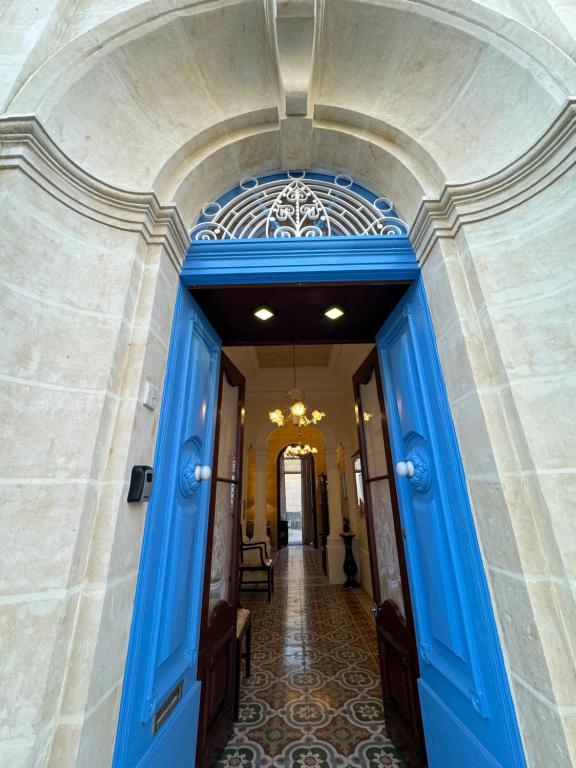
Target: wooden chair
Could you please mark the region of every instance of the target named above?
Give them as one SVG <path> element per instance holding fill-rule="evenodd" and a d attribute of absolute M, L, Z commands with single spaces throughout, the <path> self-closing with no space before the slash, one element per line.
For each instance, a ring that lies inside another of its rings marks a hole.
<path fill-rule="evenodd" d="M 239 590 L 257 592 L 267 591 L 269 603 L 271 600 L 271 596 L 274 590 L 274 579 L 273 560 L 269 557 L 266 542 L 252 542 L 248 544 L 241 542 L 239 572 Z M 244 559 L 245 552 L 256 551 L 259 555 L 257 562 L 245 562 Z M 252 579 L 248 581 L 244 581 L 244 575 L 247 573 L 263 573 L 266 575 L 261 579 Z M 263 589 L 261 585 L 265 585 Z"/>
<path fill-rule="evenodd" d="M 234 708 L 234 718 L 237 722 L 239 718 L 240 682 L 241 678 L 241 660 L 245 659 L 245 677 L 250 677 L 251 669 L 251 614 L 250 610 L 243 608 L 237 608 L 237 615 L 236 638 L 236 678 Z M 244 639 L 245 645 L 245 650 L 242 654 L 242 643 Z"/>

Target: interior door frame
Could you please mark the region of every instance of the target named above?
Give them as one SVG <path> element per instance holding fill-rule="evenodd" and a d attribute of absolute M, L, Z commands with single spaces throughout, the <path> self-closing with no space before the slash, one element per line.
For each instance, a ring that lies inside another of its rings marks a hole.
<path fill-rule="evenodd" d="M 281 448 L 276 458 L 276 515 L 276 546 L 278 547 L 279 536 L 281 517 L 281 485 L 280 480 L 283 470 L 281 466 L 283 454 L 286 449 L 290 444 Z M 316 483 L 318 476 L 316 469 L 316 464 L 312 455 L 313 463 L 314 480 L 313 495 L 312 525 L 313 541 L 313 545 L 314 549 L 318 549 L 318 528 L 317 515 L 316 492 Z M 302 480 L 302 491 L 304 491 L 304 483 Z"/>
<path fill-rule="evenodd" d="M 221 606 L 214 620 L 214 634 L 218 635 L 220 643 L 231 642 L 227 635 L 232 624 L 234 633 L 229 662 L 235 675 L 236 655 L 235 651 L 236 631 L 236 612 L 239 602 L 239 586 L 238 571 L 241 503 L 242 489 L 244 418 L 245 395 L 245 378 L 225 353 L 221 352 L 219 382 L 212 466 L 213 472 L 209 509 L 200 631 L 198 676 L 202 686 L 197 739 L 196 764 L 201 767 L 205 764 L 207 756 L 205 752 L 213 740 L 223 741 L 223 734 L 208 732 L 206 723 L 207 709 L 206 663 L 212 633 L 208 633 L 208 615 L 216 498 L 218 482 L 225 481 L 218 474 L 222 398 L 224 377 L 228 379 L 229 383 L 239 388 L 239 415 L 236 446 L 236 455 L 238 459 L 236 487 L 237 491 L 234 502 L 234 526 L 231 543 L 232 559 L 231 570 L 233 581 L 232 592 L 232 610 L 227 606 Z M 234 680 L 231 680 L 230 700 L 225 705 L 233 722 L 234 702 L 233 698 Z M 221 725 L 222 730 L 228 730 L 224 721 Z M 230 609 L 234 615 L 229 617 Z"/>
<path fill-rule="evenodd" d="M 280 524 L 282 520 L 281 516 L 282 508 L 281 476 L 283 472 L 282 466 L 282 457 L 287 445 L 280 449 L 277 455 L 275 464 L 276 470 L 276 547 L 278 551 L 281 547 L 279 546 L 280 536 Z M 288 539 L 285 546 L 289 546 L 289 534 Z"/>
<path fill-rule="evenodd" d="M 413 741 L 410 746 L 417 752 L 419 760 L 425 764 L 424 736 L 417 684 L 419 673 L 418 655 L 409 578 L 406 562 L 402 521 L 399 506 L 386 410 L 383 392 L 381 368 L 377 349 L 375 346 L 353 376 L 354 399 L 358 410 L 356 418 L 361 461 L 362 479 L 374 606 L 377 610 L 376 623 L 378 638 L 384 634 L 383 640 L 393 643 L 396 638 L 383 627 L 385 617 L 403 634 L 403 638 L 412 656 L 411 671 L 415 676 L 408 695 L 415 727 L 410 735 Z M 370 380 L 373 372 L 375 376 L 386 462 L 388 474 L 382 478 L 374 477 L 372 481 L 387 478 L 389 486 L 396 544 L 406 619 L 403 619 L 394 603 L 390 600 L 383 601 L 377 572 L 378 562 L 374 530 L 374 516 L 368 479 L 369 469 L 366 461 L 367 449 L 364 431 L 362 427 L 360 386 Z M 387 728 L 400 731 L 400 737 L 407 736 L 401 713 L 390 712 Z M 384 673 L 384 660 L 382 656 L 382 646 L 379 641 L 380 665 L 383 697 L 385 702 L 390 701 L 389 684 Z"/>
<path fill-rule="evenodd" d="M 312 457 L 312 481 L 309 488 L 311 497 L 312 515 L 312 520 L 313 548 L 318 549 L 319 542 L 318 541 L 318 510 L 316 489 L 317 485 L 317 476 L 318 478 L 316 462 L 313 454 Z"/>

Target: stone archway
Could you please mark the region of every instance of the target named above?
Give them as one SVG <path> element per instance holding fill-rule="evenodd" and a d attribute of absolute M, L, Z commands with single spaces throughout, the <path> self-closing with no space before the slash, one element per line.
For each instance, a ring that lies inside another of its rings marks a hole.
<path fill-rule="evenodd" d="M 332 533 L 328 542 L 330 577 L 336 582 L 340 582 L 343 556 L 343 545 L 337 534 L 341 529 L 340 492 L 340 476 L 337 460 L 338 441 L 328 419 L 324 419 L 311 429 L 321 434 L 322 443 L 321 449 L 328 479 L 329 497 L 328 501 L 331 518 L 331 527 Z M 270 438 L 278 431 L 274 425 L 264 423 L 258 433 L 258 437 L 254 446 L 256 483 L 255 506 L 255 530 L 261 535 L 265 535 L 265 520 L 267 515 L 271 484 L 274 485 L 276 481 L 275 472 L 276 452 L 269 449 Z"/>
<path fill-rule="evenodd" d="M 340 2 L 304 11 L 304 26 L 315 28 L 316 40 L 302 51 L 303 71 L 286 69 L 276 31 L 286 20 L 281 2 L 276 21 L 261 3 L 178 4 L 160 1 L 135 4 L 110 17 L 87 2 L 84 15 L 43 20 L 9 65 L 0 130 L 4 284 L 15 352 L 6 372 L 7 401 L 16 405 L 6 427 L 16 437 L 5 462 L 8 496 L 18 516 L 9 541 L 9 585 L 12 677 L 3 686 L 19 704 L 6 754 L 18 764 L 42 758 L 57 766 L 110 763 L 144 515 L 125 504 L 126 477 L 132 464 L 150 461 L 159 411 L 141 406 L 147 382 L 161 389 L 178 273 L 189 229 L 201 205 L 233 185 L 240 177 L 283 165 L 308 164 L 352 173 L 368 186 L 386 190 L 410 225 L 432 305 L 436 334 L 527 753 L 535 763 L 567 763 L 575 749 L 562 708 L 576 705 L 576 691 L 565 673 L 573 664 L 573 540 L 565 505 L 572 481 L 574 379 L 566 324 L 572 313 L 573 195 L 569 171 L 575 124 L 575 72 L 569 32 L 544 0 L 532 3 L 533 16 L 503 15 L 486 2 Z M 17 35 L 25 8 L 9 18 L 7 24 Z M 30 626 L 43 645 L 20 642 Z M 30 687 L 15 691 L 23 668 Z M 42 542 L 31 559 L 29 541 Z M 38 497 L 47 515 L 38 520 Z"/>

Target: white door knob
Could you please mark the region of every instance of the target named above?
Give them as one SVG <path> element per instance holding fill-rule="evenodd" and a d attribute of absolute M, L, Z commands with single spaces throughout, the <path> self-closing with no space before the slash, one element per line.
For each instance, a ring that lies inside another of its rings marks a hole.
<path fill-rule="evenodd" d="M 200 465 L 196 465 L 194 473 L 196 481 L 207 480 L 211 479 L 211 467 L 207 465 L 202 466 Z"/>
<path fill-rule="evenodd" d="M 401 461 L 397 463 L 396 468 L 397 473 L 401 476 L 411 478 L 414 474 L 414 464 L 410 461 Z"/>

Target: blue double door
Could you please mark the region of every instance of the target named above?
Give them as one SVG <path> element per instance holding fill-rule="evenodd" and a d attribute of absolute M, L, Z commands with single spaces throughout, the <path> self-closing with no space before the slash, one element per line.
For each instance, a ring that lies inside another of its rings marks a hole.
<path fill-rule="evenodd" d="M 414 282 L 384 324 L 376 339 L 394 470 L 398 469 L 396 484 L 409 591 L 413 610 L 419 671 L 418 687 L 428 763 L 431 768 L 520 768 L 525 762 L 466 489 L 465 479 L 447 399 L 421 278 Z M 123 692 L 114 764 L 115 768 L 191 768 L 195 765 L 200 697 L 198 655 L 211 480 L 203 469 L 212 464 L 221 342 L 186 289 L 181 289 L 177 301 L 155 460 L 157 479 L 147 518 Z"/>

